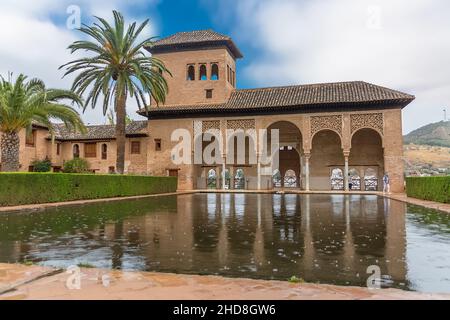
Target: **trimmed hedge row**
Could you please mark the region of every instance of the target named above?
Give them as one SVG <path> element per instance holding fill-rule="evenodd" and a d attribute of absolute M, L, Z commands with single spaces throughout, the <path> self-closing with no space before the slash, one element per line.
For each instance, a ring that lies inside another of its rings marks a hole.
<path fill-rule="evenodd" d="M 429 200 L 444 203 L 450 203 L 450 176 L 440 176 L 436 177 L 406 177 L 406 190 L 408 196 L 420 199 Z"/>
<path fill-rule="evenodd" d="M 162 177 L 119 175 L 70 174 L 60 173 L 0 173 L 0 206 L 4 206 L 69 201 L 73 200 L 90 199 L 130 196 L 162 193 L 175 192 L 177 188 L 177 177 Z"/>

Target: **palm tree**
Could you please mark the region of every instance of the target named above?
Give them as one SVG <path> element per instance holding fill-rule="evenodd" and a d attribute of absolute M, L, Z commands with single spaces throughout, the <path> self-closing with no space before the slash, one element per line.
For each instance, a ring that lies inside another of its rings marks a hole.
<path fill-rule="evenodd" d="M 96 16 L 97 22 L 92 26 L 83 26 L 79 30 L 90 37 L 92 41 L 84 40 L 75 42 L 69 46 L 71 53 L 81 50 L 89 52 L 89 57 L 82 58 L 69 62 L 59 68 L 66 68 L 65 76 L 72 73 L 81 71 L 74 80 L 72 89 L 82 96 L 88 89 L 89 93 L 85 101 L 84 108 L 90 105 L 95 108 L 100 95 L 103 99 L 103 112 L 105 116 L 109 105 L 113 101 L 116 115 L 116 136 L 117 150 L 116 169 L 118 173 L 124 173 L 125 147 L 126 105 L 128 96 L 135 98 L 139 109 L 148 108 L 147 97 L 151 96 L 157 103 L 164 103 L 168 90 L 168 86 L 163 74 L 166 73 L 170 75 L 163 62 L 157 58 L 145 56 L 142 49 L 146 46 L 151 46 L 154 38 L 138 41 L 139 36 L 148 23 L 148 19 L 138 26 L 135 22 L 125 28 L 123 16 L 118 11 L 113 11 L 115 24 L 111 25 L 105 20 Z"/>
<path fill-rule="evenodd" d="M 76 110 L 64 103 L 64 101 L 70 101 L 80 106 L 82 105 L 82 100 L 76 93 L 67 90 L 51 89 L 47 89 L 44 83 L 38 79 L 33 79 L 27 82 L 27 77 L 22 74 L 20 74 L 14 83 L 11 76 L 6 80 L 0 76 L 0 122 L 1 142 L 1 167 L 3 171 L 19 171 L 19 131 L 25 128 L 28 132 L 34 121 L 48 127 L 51 133 L 53 133 L 54 125 L 51 120 L 60 120 L 67 126 L 77 130 L 84 131 L 85 129 L 82 121 Z"/>

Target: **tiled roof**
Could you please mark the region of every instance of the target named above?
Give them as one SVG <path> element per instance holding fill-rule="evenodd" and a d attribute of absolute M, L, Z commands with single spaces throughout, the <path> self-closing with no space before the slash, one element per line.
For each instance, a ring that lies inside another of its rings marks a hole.
<path fill-rule="evenodd" d="M 194 31 L 184 32 L 179 32 L 165 38 L 163 38 L 155 42 L 155 45 L 162 45 L 175 44 L 190 43 L 208 41 L 231 40 L 231 38 L 222 34 L 216 32 L 212 30 L 198 30 Z"/>
<path fill-rule="evenodd" d="M 82 134 L 66 128 L 63 124 L 56 124 L 55 127 L 55 139 L 60 140 L 92 140 L 111 139 L 115 139 L 115 125 L 95 125 L 87 126 L 87 132 L 84 134 Z M 144 131 L 147 127 L 147 121 L 134 121 L 126 126 L 126 135 L 146 135 L 148 132 Z"/>
<path fill-rule="evenodd" d="M 360 81 L 353 82 L 325 83 L 321 84 L 303 85 L 234 90 L 227 102 L 218 104 L 176 105 L 165 105 L 157 107 L 151 107 L 148 113 L 149 115 L 154 114 L 178 111 L 182 112 L 205 111 L 213 111 L 242 110 L 272 108 L 287 108 L 294 107 L 299 108 L 304 107 L 345 105 L 382 103 L 396 103 L 405 106 L 411 102 L 415 97 L 411 95 L 398 91 Z"/>
<path fill-rule="evenodd" d="M 215 44 L 222 45 L 226 45 L 237 58 L 242 58 L 242 54 L 236 46 L 230 37 L 216 32 L 212 30 L 196 30 L 198 31 L 179 32 L 168 37 L 155 41 L 151 47 L 147 48 L 151 53 L 156 52 L 160 50 L 172 48 L 181 48 L 185 47 L 188 48 L 193 46 L 196 47 L 204 45 L 210 45 Z"/>
<path fill-rule="evenodd" d="M 230 99 L 227 103 L 227 107 L 232 108 L 271 107 L 302 105 L 345 103 L 354 103 L 414 99 L 414 96 L 390 89 L 360 81 L 354 82 L 326 83 L 321 84 L 303 85 L 254 89 L 237 90 L 231 95 Z"/>

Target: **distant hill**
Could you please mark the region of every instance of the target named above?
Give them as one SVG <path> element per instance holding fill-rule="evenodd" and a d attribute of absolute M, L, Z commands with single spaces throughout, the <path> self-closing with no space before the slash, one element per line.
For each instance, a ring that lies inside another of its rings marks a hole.
<path fill-rule="evenodd" d="M 429 124 L 422 127 L 411 132 L 404 137 L 404 144 L 409 144 L 426 145 L 435 146 L 450 147 L 450 121 L 442 121 L 435 123 Z"/>

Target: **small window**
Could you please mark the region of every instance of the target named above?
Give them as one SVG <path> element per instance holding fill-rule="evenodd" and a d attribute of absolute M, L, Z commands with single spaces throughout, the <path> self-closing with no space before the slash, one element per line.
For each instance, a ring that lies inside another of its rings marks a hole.
<path fill-rule="evenodd" d="M 131 144 L 131 154 L 140 154 L 140 141 L 132 141 Z"/>
<path fill-rule="evenodd" d="M 230 82 L 230 68 L 228 64 L 227 67 L 227 81 Z"/>
<path fill-rule="evenodd" d="M 29 146 L 33 147 L 35 146 L 36 130 L 34 129 L 32 129 L 30 133 L 29 131 L 26 135 L 26 145 Z"/>
<path fill-rule="evenodd" d="M 168 171 L 168 175 L 171 177 L 178 177 L 178 170 L 176 169 L 169 169 Z"/>
<path fill-rule="evenodd" d="M 235 74 L 234 70 L 231 70 L 231 83 L 234 88 L 235 85 Z"/>
<path fill-rule="evenodd" d="M 106 144 L 102 144 L 101 153 L 102 151 L 101 156 L 102 160 L 106 160 L 107 158 L 107 146 Z"/>
<path fill-rule="evenodd" d="M 187 69 L 187 80 L 190 81 L 194 81 L 195 79 L 195 67 L 193 65 L 189 65 Z"/>
<path fill-rule="evenodd" d="M 75 158 L 79 158 L 80 154 L 80 149 L 78 144 L 75 144 L 73 147 L 73 157 Z"/>
<path fill-rule="evenodd" d="M 219 80 L 219 70 L 218 65 L 217 63 L 213 63 L 211 67 L 211 80 L 215 80 L 213 81 Z"/>
<path fill-rule="evenodd" d="M 108 173 L 110 174 L 114 174 L 115 172 L 115 167 L 114 166 L 110 166 L 108 169 Z"/>
<path fill-rule="evenodd" d="M 59 155 L 60 155 L 61 144 L 59 143 L 57 143 L 56 146 L 56 154 Z"/>
<path fill-rule="evenodd" d="M 207 89 L 205 90 L 206 94 L 206 99 L 211 99 L 213 95 L 213 89 Z"/>
<path fill-rule="evenodd" d="M 96 158 L 96 143 L 85 143 L 84 148 L 85 146 L 84 154 L 85 152 L 85 158 Z"/>
<path fill-rule="evenodd" d="M 155 151 L 161 151 L 162 146 L 161 139 L 157 139 L 153 140 L 155 141 Z"/>
<path fill-rule="evenodd" d="M 201 66 L 200 64 L 199 75 L 199 79 L 202 80 L 207 80 L 207 70 L 206 65 L 202 64 Z"/>

